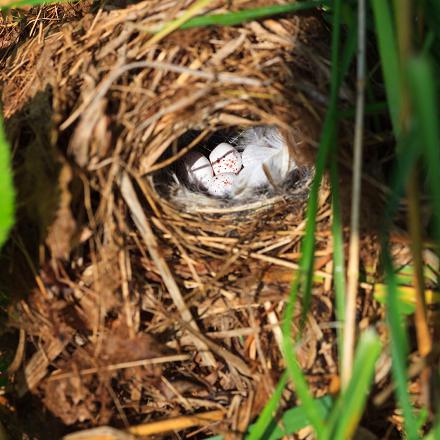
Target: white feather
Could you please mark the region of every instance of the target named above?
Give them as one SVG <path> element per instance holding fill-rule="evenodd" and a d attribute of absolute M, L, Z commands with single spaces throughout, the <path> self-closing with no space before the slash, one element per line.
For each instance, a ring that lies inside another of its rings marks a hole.
<path fill-rule="evenodd" d="M 277 153 L 277 150 L 273 148 L 256 145 L 248 145 L 244 150 L 242 154 L 242 163 L 244 168 L 251 167 L 260 166 L 264 162 L 270 159 L 273 155 Z"/>
<path fill-rule="evenodd" d="M 277 128 L 272 126 L 257 126 L 246 130 L 242 133 L 239 139 L 238 148 L 239 150 L 243 150 L 247 147 L 251 145 L 256 146 L 273 148 L 279 150 L 280 150 L 285 146 L 285 142 L 281 134 Z"/>
<path fill-rule="evenodd" d="M 281 185 L 291 171 L 295 169 L 296 165 L 290 157 L 287 145 L 276 127 L 256 127 L 247 130 L 242 134 L 238 148 L 242 150 L 243 170 L 239 173 L 238 178 L 234 184 L 233 192 L 234 198 L 244 198 L 251 197 L 257 190 L 265 187 Z"/>

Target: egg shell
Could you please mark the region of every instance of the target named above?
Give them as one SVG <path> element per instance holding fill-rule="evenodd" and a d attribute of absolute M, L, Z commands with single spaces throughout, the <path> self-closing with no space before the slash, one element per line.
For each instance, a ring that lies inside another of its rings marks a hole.
<path fill-rule="evenodd" d="M 210 162 L 207 157 L 200 153 L 196 151 L 192 151 L 187 153 L 183 159 L 182 164 L 181 170 L 184 177 L 190 184 L 195 185 L 200 189 L 206 189 L 210 181 L 214 175 L 212 167 Z"/>
<path fill-rule="evenodd" d="M 226 197 L 231 195 L 234 184 L 237 178 L 237 175 L 233 173 L 223 173 L 215 176 L 211 179 L 208 185 L 207 190 L 208 188 L 208 193 L 216 197 Z"/>
<path fill-rule="evenodd" d="M 227 173 L 233 173 L 238 174 L 242 167 L 242 161 L 241 154 L 232 146 L 226 143 L 221 143 L 214 148 L 210 154 L 209 157 L 215 176 L 216 175 Z"/>

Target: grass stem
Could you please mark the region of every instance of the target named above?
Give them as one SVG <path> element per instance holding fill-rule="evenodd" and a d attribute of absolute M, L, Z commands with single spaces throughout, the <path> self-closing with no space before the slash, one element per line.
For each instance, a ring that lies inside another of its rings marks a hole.
<path fill-rule="evenodd" d="M 358 5 L 358 48 L 357 71 L 357 89 L 354 146 L 351 218 L 348 270 L 348 277 L 346 301 L 345 326 L 344 337 L 341 382 L 343 389 L 347 386 L 351 377 L 355 344 L 356 324 L 356 301 L 358 288 L 360 235 L 359 226 L 361 191 L 363 138 L 364 124 L 366 46 L 366 33 L 365 0 L 359 0 Z"/>

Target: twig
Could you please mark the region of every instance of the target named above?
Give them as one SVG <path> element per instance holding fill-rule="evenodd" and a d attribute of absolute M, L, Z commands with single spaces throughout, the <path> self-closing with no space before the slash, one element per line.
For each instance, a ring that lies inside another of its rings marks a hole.
<path fill-rule="evenodd" d="M 145 436 L 167 432 L 172 430 L 177 431 L 199 425 L 206 425 L 223 420 L 225 416 L 225 412 L 220 410 L 189 416 L 176 417 L 177 418 L 131 427 L 128 432 L 138 436 Z"/>
<path fill-rule="evenodd" d="M 25 343 L 26 337 L 25 339 L 26 333 L 24 329 L 20 328 L 19 333 L 19 340 L 16 352 L 13 360 L 7 369 L 7 374 L 12 374 L 16 372 L 19 368 L 22 362 L 24 355 Z"/>
<path fill-rule="evenodd" d="M 244 361 L 238 356 L 230 352 L 226 348 L 219 344 L 211 340 L 204 335 L 199 332 L 194 331 L 194 330 L 191 326 L 184 322 L 181 324 L 195 337 L 202 342 L 214 352 L 219 356 L 223 358 L 228 364 L 237 370 L 245 376 L 252 377 L 252 371 Z"/>
<path fill-rule="evenodd" d="M 423 271 L 423 260 L 422 251 L 423 243 L 421 219 L 420 204 L 417 167 L 416 165 L 407 188 L 408 198 L 408 217 L 409 229 L 411 240 L 411 250 L 413 258 L 414 268 L 414 284 L 416 309 L 415 312 L 415 321 L 418 349 L 421 356 L 425 357 L 431 352 L 432 344 L 428 321 L 426 308 L 424 274 Z"/>
<path fill-rule="evenodd" d="M 122 195 L 131 212 L 131 215 L 147 247 L 151 257 L 161 275 L 163 281 L 184 321 L 196 334 L 200 334 L 199 329 L 189 310 L 167 263 L 161 254 L 157 244 L 156 239 L 150 225 L 140 204 L 129 177 L 125 171 L 120 180 L 119 184 Z M 209 351 L 208 346 L 200 338 L 196 338 L 194 342 L 201 354 L 205 362 L 212 367 L 217 366 L 213 356 Z"/>
<path fill-rule="evenodd" d="M 359 270 L 359 251 L 360 245 L 359 226 L 362 170 L 363 127 L 364 111 L 365 67 L 366 36 L 365 33 L 365 0 L 359 0 L 358 5 L 358 48 L 357 71 L 357 89 L 356 112 L 354 144 L 353 173 L 353 184 L 351 209 L 350 246 L 349 250 L 347 295 L 345 319 L 344 339 L 342 361 L 341 383 L 343 388 L 346 388 L 351 377 L 353 361 L 356 329 L 356 302 L 358 286 Z"/>
<path fill-rule="evenodd" d="M 105 371 L 114 371 L 124 369 L 132 368 L 171 362 L 179 362 L 191 359 L 191 356 L 187 354 L 179 354 L 177 355 L 163 356 L 149 359 L 145 359 L 114 364 L 101 367 L 94 367 L 81 370 L 77 372 L 55 372 L 46 380 L 50 381 L 56 381 L 69 378 L 76 375 L 85 376 Z"/>
<path fill-rule="evenodd" d="M 203 413 L 173 418 L 166 420 L 133 426 L 128 428 L 128 432 L 121 431 L 110 427 L 104 426 L 66 435 L 62 440 L 133 440 L 136 438 L 166 433 L 172 431 L 178 431 L 195 426 L 201 426 L 224 420 L 225 412 L 220 410 Z"/>

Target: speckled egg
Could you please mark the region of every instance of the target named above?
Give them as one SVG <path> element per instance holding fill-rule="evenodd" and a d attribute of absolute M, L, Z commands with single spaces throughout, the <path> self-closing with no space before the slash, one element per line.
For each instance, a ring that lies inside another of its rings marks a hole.
<path fill-rule="evenodd" d="M 207 189 L 209 182 L 213 177 L 214 173 L 210 161 L 205 156 L 200 153 L 195 151 L 191 151 L 183 158 L 180 169 L 183 176 L 189 184 L 197 186 L 200 189 Z"/>
<path fill-rule="evenodd" d="M 209 155 L 209 159 L 213 169 L 215 175 L 227 173 L 231 173 L 238 174 L 242 167 L 242 161 L 241 154 L 232 146 L 226 143 L 221 143 L 215 147 Z"/>
<path fill-rule="evenodd" d="M 231 195 L 234 183 L 237 179 L 237 175 L 233 173 L 223 173 L 215 176 L 209 181 L 207 189 L 209 194 L 213 196 L 222 198 L 227 197 Z"/>

